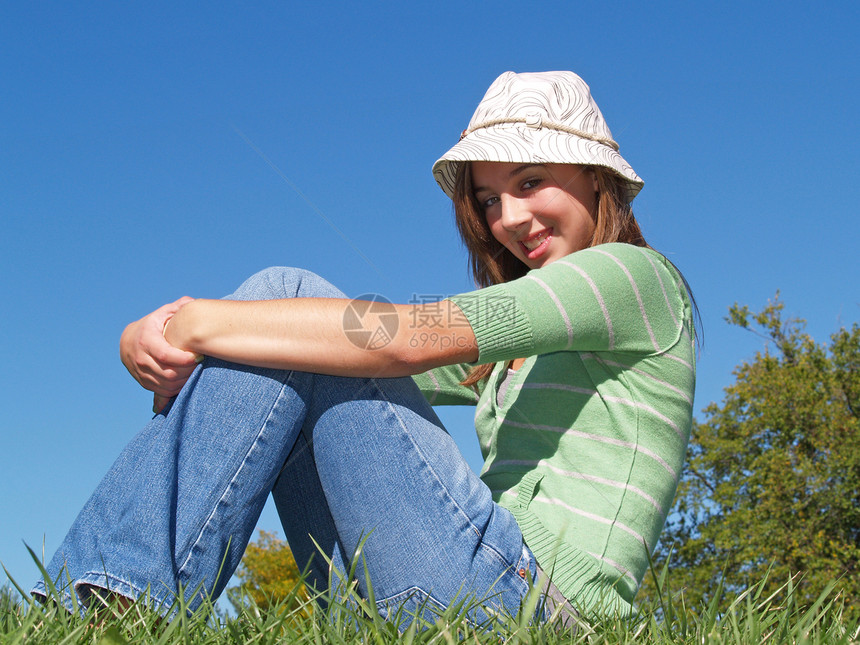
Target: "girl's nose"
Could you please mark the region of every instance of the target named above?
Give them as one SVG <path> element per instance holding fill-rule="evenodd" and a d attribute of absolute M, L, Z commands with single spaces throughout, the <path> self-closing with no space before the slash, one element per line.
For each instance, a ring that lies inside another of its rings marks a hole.
<path fill-rule="evenodd" d="M 526 223 L 531 219 L 531 214 L 523 201 L 508 195 L 502 195 L 500 199 L 501 201 L 501 224 L 506 230 L 513 231 L 517 231 Z"/>

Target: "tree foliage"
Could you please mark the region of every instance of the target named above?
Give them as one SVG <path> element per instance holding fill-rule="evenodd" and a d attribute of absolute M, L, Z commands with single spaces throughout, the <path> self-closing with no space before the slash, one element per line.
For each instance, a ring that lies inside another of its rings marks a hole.
<path fill-rule="evenodd" d="M 730 308 L 727 322 L 764 337 L 765 349 L 734 369 L 735 383 L 725 389 L 722 404 L 711 403 L 704 410 L 705 420 L 695 424 L 686 467 L 656 560 L 659 567 L 671 551 L 670 575 L 674 589 L 683 586 L 686 596 L 695 602 L 712 593 L 723 579 L 729 592 L 767 578 L 775 588 L 797 573 L 808 601 L 815 598 L 828 583 L 836 582 L 849 608 L 856 613 L 860 608 L 860 413 L 860 329 L 856 323 L 833 334 L 828 345 L 816 343 L 804 330 L 804 320 L 782 318 L 783 305 L 778 297 L 757 314 L 736 304 Z"/>
<path fill-rule="evenodd" d="M 257 542 L 249 542 L 236 574 L 242 584 L 229 595 L 235 605 L 243 593 L 251 597 L 260 608 L 268 608 L 278 605 L 281 610 L 290 610 L 307 599 L 308 595 L 301 583 L 301 576 L 287 542 L 278 538 L 277 533 L 260 530 Z"/>

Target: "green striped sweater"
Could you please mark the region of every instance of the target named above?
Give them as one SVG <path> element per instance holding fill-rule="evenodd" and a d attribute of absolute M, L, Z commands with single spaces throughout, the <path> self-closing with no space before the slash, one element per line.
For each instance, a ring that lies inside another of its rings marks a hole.
<path fill-rule="evenodd" d="M 476 404 L 475 424 L 484 460 L 481 476 L 498 503 L 512 512 L 537 560 L 565 596 L 587 613 L 629 612 L 673 499 L 690 434 L 695 376 L 695 357 L 691 306 L 681 277 L 668 261 L 657 252 L 624 244 L 606 244 L 579 251 L 514 281 L 450 298 L 464 311 L 477 337 L 480 363 L 497 363 L 490 378 L 474 390 L 459 385 L 471 365 L 451 365 L 416 376 L 416 382 L 433 405 Z M 528 359 L 517 372 L 508 372 L 506 361 L 523 357 Z"/>

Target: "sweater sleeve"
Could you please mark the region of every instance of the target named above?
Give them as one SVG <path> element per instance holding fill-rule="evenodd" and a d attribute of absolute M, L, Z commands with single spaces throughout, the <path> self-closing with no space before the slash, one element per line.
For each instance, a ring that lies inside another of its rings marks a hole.
<path fill-rule="evenodd" d="M 469 387 L 461 385 L 461 381 L 465 379 L 472 365 L 467 363 L 444 366 L 432 369 L 412 377 L 425 397 L 431 405 L 476 405 L 481 392 L 479 386 Z"/>
<path fill-rule="evenodd" d="M 664 352 L 674 345 L 682 334 L 691 334 L 693 330 L 685 329 L 685 307 L 689 307 L 685 288 L 679 274 L 663 256 L 652 250 L 625 244 L 614 243 L 587 248 L 531 272 L 520 279 L 452 297 L 469 321 L 478 342 L 479 362 L 485 363 L 561 351 L 615 351 L 650 355 Z"/>

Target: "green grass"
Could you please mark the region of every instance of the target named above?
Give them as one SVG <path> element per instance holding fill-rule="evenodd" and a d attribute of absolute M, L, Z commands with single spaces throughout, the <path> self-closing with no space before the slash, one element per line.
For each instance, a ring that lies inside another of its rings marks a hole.
<path fill-rule="evenodd" d="M 231 599 L 239 610 L 231 616 L 209 604 L 189 616 L 180 601 L 175 607 L 179 617 L 168 623 L 140 602 L 122 611 L 115 606 L 90 607 L 84 617 L 73 616 L 53 603 L 43 604 L 23 599 L 8 585 L 0 593 L 0 644 L 24 643 L 121 645 L 142 643 L 235 644 L 312 643 L 316 644 L 391 643 L 440 644 L 463 643 L 697 643 L 860 643 L 860 624 L 847 618 L 841 599 L 832 587 L 824 590 L 816 602 L 802 607 L 796 600 L 794 582 L 789 580 L 775 595 L 763 595 L 764 581 L 718 605 L 715 601 L 699 607 L 687 607 L 682 596 L 664 597 L 644 607 L 631 619 L 607 619 L 597 624 L 580 626 L 577 631 L 563 630 L 553 623 L 533 624 L 522 616 L 532 615 L 536 598 L 528 598 L 523 612 L 516 616 L 498 616 L 492 624 L 474 626 L 464 618 L 469 606 L 465 601 L 419 626 L 417 620 L 402 634 L 371 610 L 371 602 L 353 593 L 321 610 L 314 600 L 296 593 L 265 609 L 235 589 Z M 716 589 L 713 598 L 722 597 L 722 589 Z M 665 590 L 666 570 L 660 576 Z"/>

